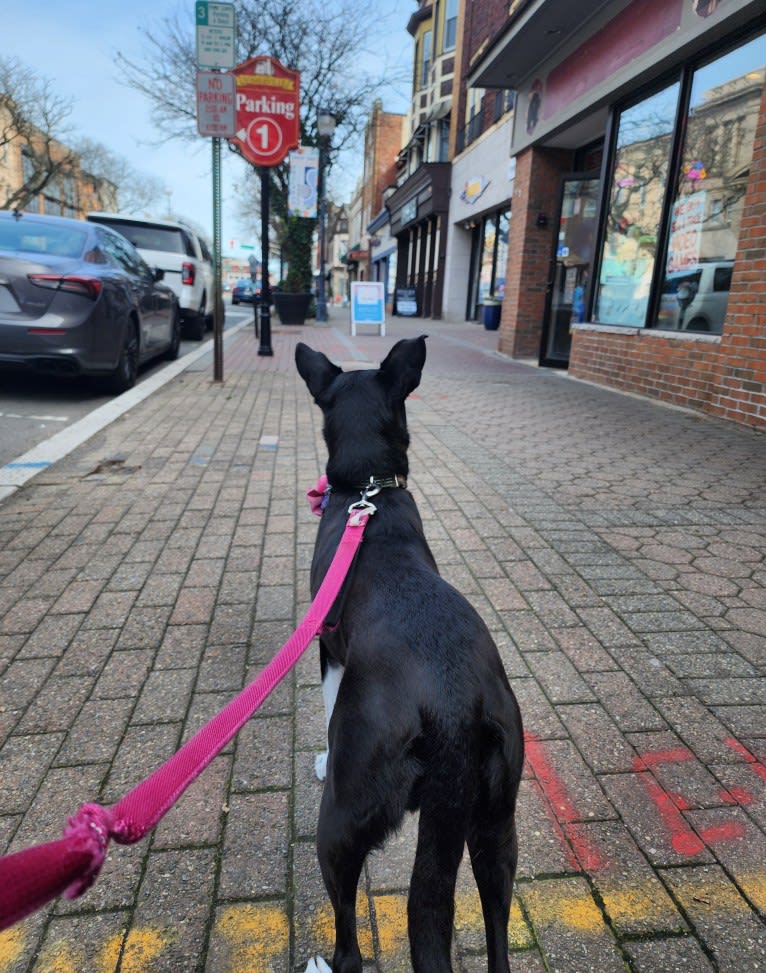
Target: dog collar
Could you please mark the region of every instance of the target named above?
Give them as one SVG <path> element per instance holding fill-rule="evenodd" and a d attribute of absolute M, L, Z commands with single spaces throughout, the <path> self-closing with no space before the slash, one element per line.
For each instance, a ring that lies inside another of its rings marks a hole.
<path fill-rule="evenodd" d="M 354 489 L 358 489 L 368 497 L 374 496 L 383 489 L 390 488 L 406 488 L 407 484 L 407 480 L 405 476 L 401 475 L 393 475 L 395 476 L 381 478 L 373 476 L 370 477 L 368 482 L 364 484 L 359 485 Z"/>
<path fill-rule="evenodd" d="M 406 488 L 408 479 L 403 475 L 395 475 L 391 477 L 379 477 L 371 476 L 367 483 L 349 488 L 349 492 L 360 491 L 363 500 L 376 495 L 383 489 L 390 488 Z M 315 487 L 307 491 L 307 496 L 312 512 L 320 517 L 326 507 L 333 488 L 327 481 L 327 477 L 323 473 Z"/>

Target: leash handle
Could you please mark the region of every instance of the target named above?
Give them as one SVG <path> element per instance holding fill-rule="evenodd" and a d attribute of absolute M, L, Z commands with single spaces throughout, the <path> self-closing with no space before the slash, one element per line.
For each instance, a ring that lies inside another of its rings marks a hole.
<path fill-rule="evenodd" d="M 69 821 L 61 840 L 31 847 L 0 859 L 0 931 L 19 921 L 62 893 L 68 898 L 75 898 L 85 892 L 95 881 L 106 857 L 110 838 L 122 844 L 136 843 L 152 830 L 188 787 L 237 733 L 299 660 L 322 625 L 336 599 L 361 543 L 366 525 L 375 508 L 373 504 L 361 501 L 351 506 L 345 529 L 332 562 L 308 611 L 293 634 L 256 678 L 172 757 L 110 808 L 86 803 Z"/>

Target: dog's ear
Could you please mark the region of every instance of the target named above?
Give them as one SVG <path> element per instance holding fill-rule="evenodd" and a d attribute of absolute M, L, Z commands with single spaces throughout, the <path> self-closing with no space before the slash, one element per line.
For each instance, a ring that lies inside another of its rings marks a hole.
<path fill-rule="evenodd" d="M 395 344 L 381 364 L 379 373 L 395 396 L 403 400 L 418 387 L 426 357 L 426 335 L 422 335 L 418 338 L 401 340 Z"/>
<path fill-rule="evenodd" d="M 319 403 L 321 396 L 337 375 L 341 374 L 342 369 L 335 365 L 322 353 L 312 349 L 304 343 L 300 342 L 296 345 L 295 356 L 296 366 L 299 373 L 304 380 L 315 401 Z"/>

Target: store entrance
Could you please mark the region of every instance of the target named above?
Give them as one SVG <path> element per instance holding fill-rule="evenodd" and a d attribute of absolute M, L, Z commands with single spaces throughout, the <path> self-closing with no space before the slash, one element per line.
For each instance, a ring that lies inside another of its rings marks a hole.
<path fill-rule="evenodd" d="M 597 226 L 597 210 L 600 180 L 591 174 L 574 174 L 563 177 L 558 216 L 556 237 L 549 275 L 539 363 L 544 366 L 567 368 L 571 342 L 571 323 L 585 320 Z"/>

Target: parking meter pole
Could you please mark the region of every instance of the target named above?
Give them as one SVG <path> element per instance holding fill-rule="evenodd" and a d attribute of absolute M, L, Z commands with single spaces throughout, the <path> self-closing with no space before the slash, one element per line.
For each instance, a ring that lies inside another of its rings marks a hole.
<path fill-rule="evenodd" d="M 257 352 L 259 356 L 273 356 L 273 350 L 271 346 L 271 324 L 270 317 L 271 291 L 269 279 L 269 206 L 270 202 L 269 185 L 269 169 L 265 167 L 259 167 L 261 198 L 261 240 L 262 282 L 260 302 L 256 303 L 256 313 L 260 311 L 260 344 Z"/>
<path fill-rule="evenodd" d="M 223 325 L 221 242 L 221 142 L 219 137 L 212 137 L 213 223 L 214 314 L 214 382 L 223 382 Z"/>

